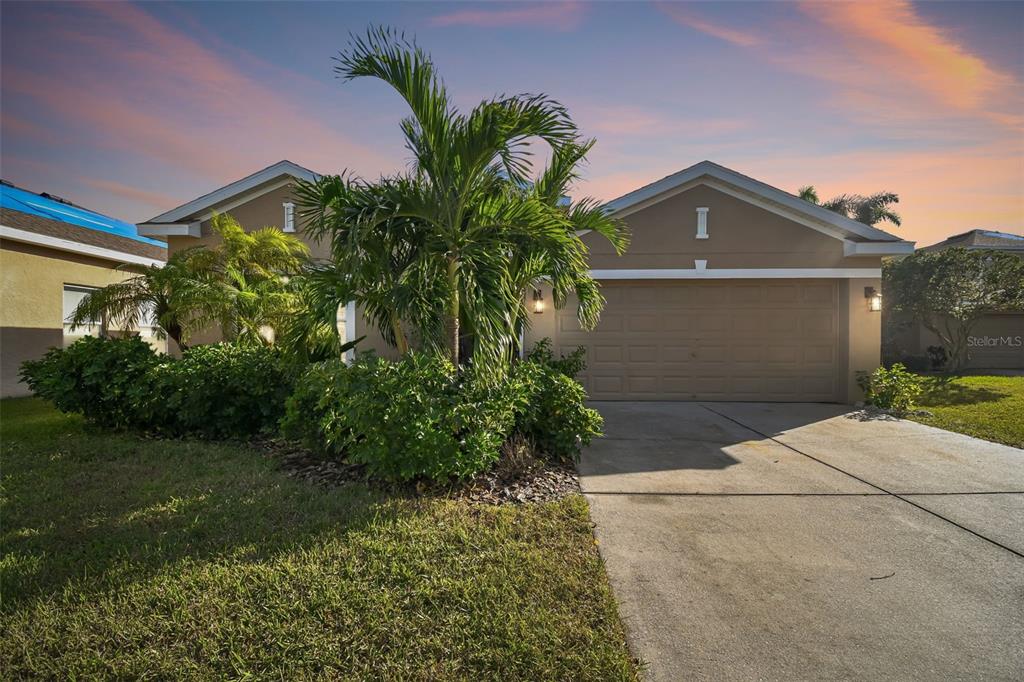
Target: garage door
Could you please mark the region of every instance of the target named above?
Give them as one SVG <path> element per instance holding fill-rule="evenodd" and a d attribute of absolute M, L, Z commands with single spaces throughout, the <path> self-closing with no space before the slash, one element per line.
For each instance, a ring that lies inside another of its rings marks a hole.
<path fill-rule="evenodd" d="M 839 389 L 837 291 L 835 280 L 707 280 L 703 281 L 605 281 L 601 288 L 608 302 L 597 329 L 587 332 L 581 331 L 571 305 L 557 312 L 555 344 L 563 353 L 583 345 L 587 350 L 587 371 L 580 377 L 594 400 L 837 401 Z"/>

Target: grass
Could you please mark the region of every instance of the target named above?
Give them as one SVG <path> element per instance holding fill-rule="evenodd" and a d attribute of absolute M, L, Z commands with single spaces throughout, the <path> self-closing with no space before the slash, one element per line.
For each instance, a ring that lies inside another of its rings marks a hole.
<path fill-rule="evenodd" d="M 965 375 L 950 377 L 932 376 L 924 377 L 924 391 L 918 402 L 921 407 L 933 413 L 933 417 L 910 417 L 916 421 L 941 428 L 1024 449 L 1024 376 Z"/>
<path fill-rule="evenodd" d="M 387 497 L 359 486 L 328 490 L 297 482 L 277 470 L 272 460 L 241 445 L 159 440 L 97 432 L 32 398 L 0 403 L 3 466 L 0 634 L 0 665 L 6 679 L 30 677 L 361 679 L 635 679 L 638 672 L 625 647 L 623 632 L 590 529 L 585 501 L 578 496 L 551 504 L 485 508 L 462 502 Z"/>

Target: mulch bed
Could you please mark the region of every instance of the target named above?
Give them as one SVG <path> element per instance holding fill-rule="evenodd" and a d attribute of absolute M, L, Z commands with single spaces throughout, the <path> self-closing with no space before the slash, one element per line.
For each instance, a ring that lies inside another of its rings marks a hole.
<path fill-rule="evenodd" d="M 484 472 L 465 481 L 449 484 L 423 483 L 396 484 L 369 478 L 363 465 L 351 464 L 322 458 L 296 444 L 278 440 L 254 441 L 254 446 L 276 459 L 288 475 L 315 485 L 334 488 L 354 483 L 364 483 L 377 490 L 426 497 L 444 497 L 491 505 L 532 503 L 553 501 L 581 492 L 575 468 L 570 464 L 539 461 L 513 472 L 494 470 Z"/>

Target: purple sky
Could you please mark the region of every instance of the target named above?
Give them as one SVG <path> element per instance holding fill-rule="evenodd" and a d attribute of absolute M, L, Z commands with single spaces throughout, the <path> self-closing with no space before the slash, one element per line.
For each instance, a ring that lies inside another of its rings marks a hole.
<path fill-rule="evenodd" d="M 599 139 L 578 194 L 610 199 L 706 158 L 790 191 L 814 183 L 823 197 L 842 192 L 896 191 L 905 223 L 898 233 L 925 244 L 974 227 L 1024 232 L 1024 3 L 547 3 L 214 3 L 76 4 L 2 3 L 2 177 L 34 191 L 49 191 L 120 218 L 139 222 L 286 157 L 319 172 L 354 171 L 369 178 L 401 168 L 407 160 L 397 125 L 405 107 L 385 85 L 365 80 L 343 83 L 333 78 L 331 57 L 345 46 L 348 33 L 378 23 L 404 28 L 431 52 L 458 104 L 467 107 L 495 93 L 544 92 L 567 104 L 585 133 Z"/>

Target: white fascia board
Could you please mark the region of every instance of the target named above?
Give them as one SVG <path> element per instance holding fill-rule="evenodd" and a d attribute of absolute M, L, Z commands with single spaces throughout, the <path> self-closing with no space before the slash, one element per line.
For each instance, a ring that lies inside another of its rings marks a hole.
<path fill-rule="evenodd" d="M 129 263 L 149 266 L 154 265 L 159 267 L 164 265 L 164 261 L 92 245 L 36 233 L 6 226 L 0 226 L 0 238 L 46 247 L 62 251 L 95 257 L 122 263 Z"/>
<path fill-rule="evenodd" d="M 208 211 L 197 217 L 197 220 L 204 222 L 209 220 L 217 213 L 223 214 L 239 206 L 266 194 L 286 186 L 292 183 L 292 178 L 286 177 L 275 183 L 262 187 L 258 190 L 245 193 L 239 196 L 234 200 L 221 206 L 215 211 Z"/>
<path fill-rule="evenodd" d="M 197 221 L 189 223 L 141 223 L 136 225 L 139 234 L 145 236 L 187 236 L 197 238 L 201 236 L 201 223 Z"/>
<path fill-rule="evenodd" d="M 146 222 L 155 223 L 173 223 L 203 211 L 272 180 L 277 177 L 287 175 L 309 181 L 313 181 L 321 176 L 290 161 L 281 161 L 248 176 L 169 211 L 154 217 Z"/>
<path fill-rule="evenodd" d="M 662 199 L 662 195 L 678 189 L 705 177 L 716 179 L 796 213 L 834 228 L 846 237 L 851 234 L 875 241 L 901 241 L 896 236 L 850 219 L 759 181 L 709 161 L 703 161 L 695 165 L 615 199 L 604 206 L 615 215 L 621 217 L 639 209 L 635 208 L 638 204 L 650 205 L 652 199 Z"/>
<path fill-rule="evenodd" d="M 881 268 L 751 268 L 749 269 L 598 269 L 590 271 L 590 276 L 597 280 L 620 280 L 699 279 L 788 279 L 877 278 L 881 277 Z"/>
<path fill-rule="evenodd" d="M 914 252 L 915 243 L 910 241 L 862 242 L 855 242 L 848 240 L 844 240 L 844 256 L 884 256 L 907 255 Z"/>

